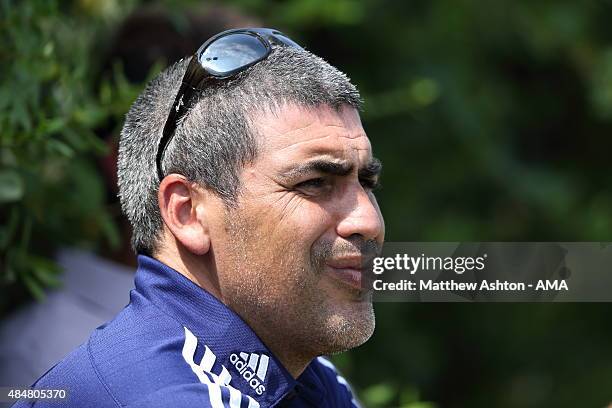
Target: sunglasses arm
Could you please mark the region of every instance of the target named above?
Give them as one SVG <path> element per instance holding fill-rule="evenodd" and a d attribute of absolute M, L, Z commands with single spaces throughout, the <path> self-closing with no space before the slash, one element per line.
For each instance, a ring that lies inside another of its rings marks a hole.
<path fill-rule="evenodd" d="M 166 149 L 172 138 L 180 121 L 186 114 L 192 106 L 195 94 L 198 92 L 191 84 L 203 82 L 208 79 L 199 65 L 197 57 L 193 56 L 181 81 L 181 85 L 177 93 L 171 109 L 164 125 L 162 136 L 158 145 L 156 159 L 157 174 L 160 182 L 164 177 L 162 169 L 162 163 Z"/>

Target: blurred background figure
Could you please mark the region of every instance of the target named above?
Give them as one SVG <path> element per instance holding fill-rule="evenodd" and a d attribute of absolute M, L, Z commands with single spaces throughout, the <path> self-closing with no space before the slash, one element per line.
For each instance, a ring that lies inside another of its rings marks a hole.
<path fill-rule="evenodd" d="M 118 135 L 113 131 L 123 124 L 110 120 L 95 131 L 108 146 L 109 154 L 98 160 L 98 166 L 103 177 L 109 209 L 114 216 L 121 234 L 121 244 L 113 248 L 107 245 L 98 254 L 90 250 L 71 248 L 60 249 L 55 256 L 63 271 L 61 278 L 62 288 L 49 292 L 43 301 L 28 304 L 3 319 L 0 328 L 0 385 L 28 386 L 69 352 L 88 338 L 91 331 L 116 315 L 129 302 L 129 292 L 133 285 L 136 258 L 130 247 L 129 225 L 121 214 L 117 197 L 116 162 Z M 144 7 L 133 12 L 118 28 L 100 70 L 100 82 L 117 74 L 117 69 L 130 83 L 142 85 L 153 71 L 193 54 L 206 39 L 219 32 L 230 28 L 261 25 L 256 21 L 229 9 L 218 7 L 172 13 L 161 7 Z"/>

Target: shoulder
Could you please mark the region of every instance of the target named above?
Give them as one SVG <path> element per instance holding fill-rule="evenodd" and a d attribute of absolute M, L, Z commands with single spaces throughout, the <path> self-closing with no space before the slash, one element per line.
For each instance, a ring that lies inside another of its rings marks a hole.
<path fill-rule="evenodd" d="M 132 402 L 126 405 L 98 395 L 92 395 L 88 400 L 71 398 L 69 390 L 67 393 L 69 397 L 65 400 L 52 400 L 47 401 L 41 400 L 33 404 L 24 400 L 17 403 L 14 408 L 31 407 L 68 408 L 86 406 L 91 406 L 113 408 L 123 407 L 130 408 L 163 408 L 186 407 L 213 408 L 233 408 L 237 407 L 252 408 L 259 408 L 259 404 L 252 399 L 229 386 L 212 383 L 202 383 L 182 384 L 163 388 L 154 392 L 134 398 Z"/>
<path fill-rule="evenodd" d="M 317 357 L 313 363 L 314 369 L 318 372 L 319 376 L 330 395 L 333 395 L 341 406 L 361 407 L 349 383 L 340 373 L 331 361 L 324 357 Z"/>
<path fill-rule="evenodd" d="M 40 378 L 35 384 L 35 388 L 66 389 L 69 396 L 66 406 L 92 406 L 111 407 L 129 405 L 143 396 L 155 394 L 160 390 L 175 384 L 192 382 L 194 377 L 189 366 L 182 361 L 181 350 L 184 343 L 184 331 L 182 326 L 151 306 L 143 312 L 135 313 L 132 307 L 128 306 L 112 321 L 94 331 L 88 340 Z"/>
<path fill-rule="evenodd" d="M 91 363 L 87 347 L 87 343 L 85 343 L 71 353 L 46 373 L 33 384 L 33 388 L 38 389 L 50 389 L 65 390 L 67 397 L 62 400 L 41 400 L 35 404 L 36 407 L 51 406 L 59 408 L 62 407 L 70 407 L 94 404 L 99 407 L 115 407 L 120 406 L 110 393 L 108 389 L 98 376 L 94 367 Z"/>
<path fill-rule="evenodd" d="M 238 407 L 259 408 L 259 404 L 254 400 L 229 385 L 226 385 L 210 381 L 203 383 L 199 383 L 183 384 L 167 387 L 142 397 L 127 405 L 128 408 L 162 408 L 185 407 L 216 408 L 233 408 Z"/>

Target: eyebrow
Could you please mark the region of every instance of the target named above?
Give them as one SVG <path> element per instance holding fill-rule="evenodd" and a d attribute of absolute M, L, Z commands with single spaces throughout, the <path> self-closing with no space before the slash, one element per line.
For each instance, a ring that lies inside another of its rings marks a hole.
<path fill-rule="evenodd" d="M 352 172 L 355 166 L 352 163 L 344 161 L 334 161 L 322 159 L 317 159 L 297 166 L 285 171 L 281 172 L 282 176 L 289 178 L 297 177 L 313 173 L 313 172 L 337 176 L 346 176 Z M 381 162 L 376 158 L 372 158 L 367 164 L 358 170 L 359 177 L 370 178 L 377 176 L 381 172 L 382 166 Z"/>
<path fill-rule="evenodd" d="M 367 164 L 358 170 L 358 175 L 361 178 L 373 178 L 380 175 L 382 168 L 382 164 L 380 160 L 374 157 L 373 156 Z"/>

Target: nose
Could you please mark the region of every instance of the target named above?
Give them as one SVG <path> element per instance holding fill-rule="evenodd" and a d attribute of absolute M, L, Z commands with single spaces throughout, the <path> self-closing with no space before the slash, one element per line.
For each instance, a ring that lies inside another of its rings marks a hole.
<path fill-rule="evenodd" d="M 381 240 L 384 229 L 384 222 L 374 195 L 365 191 L 360 185 L 345 194 L 343 199 L 341 216 L 336 228 L 337 234 L 344 238 L 348 238 L 357 233 L 367 240 Z"/>

